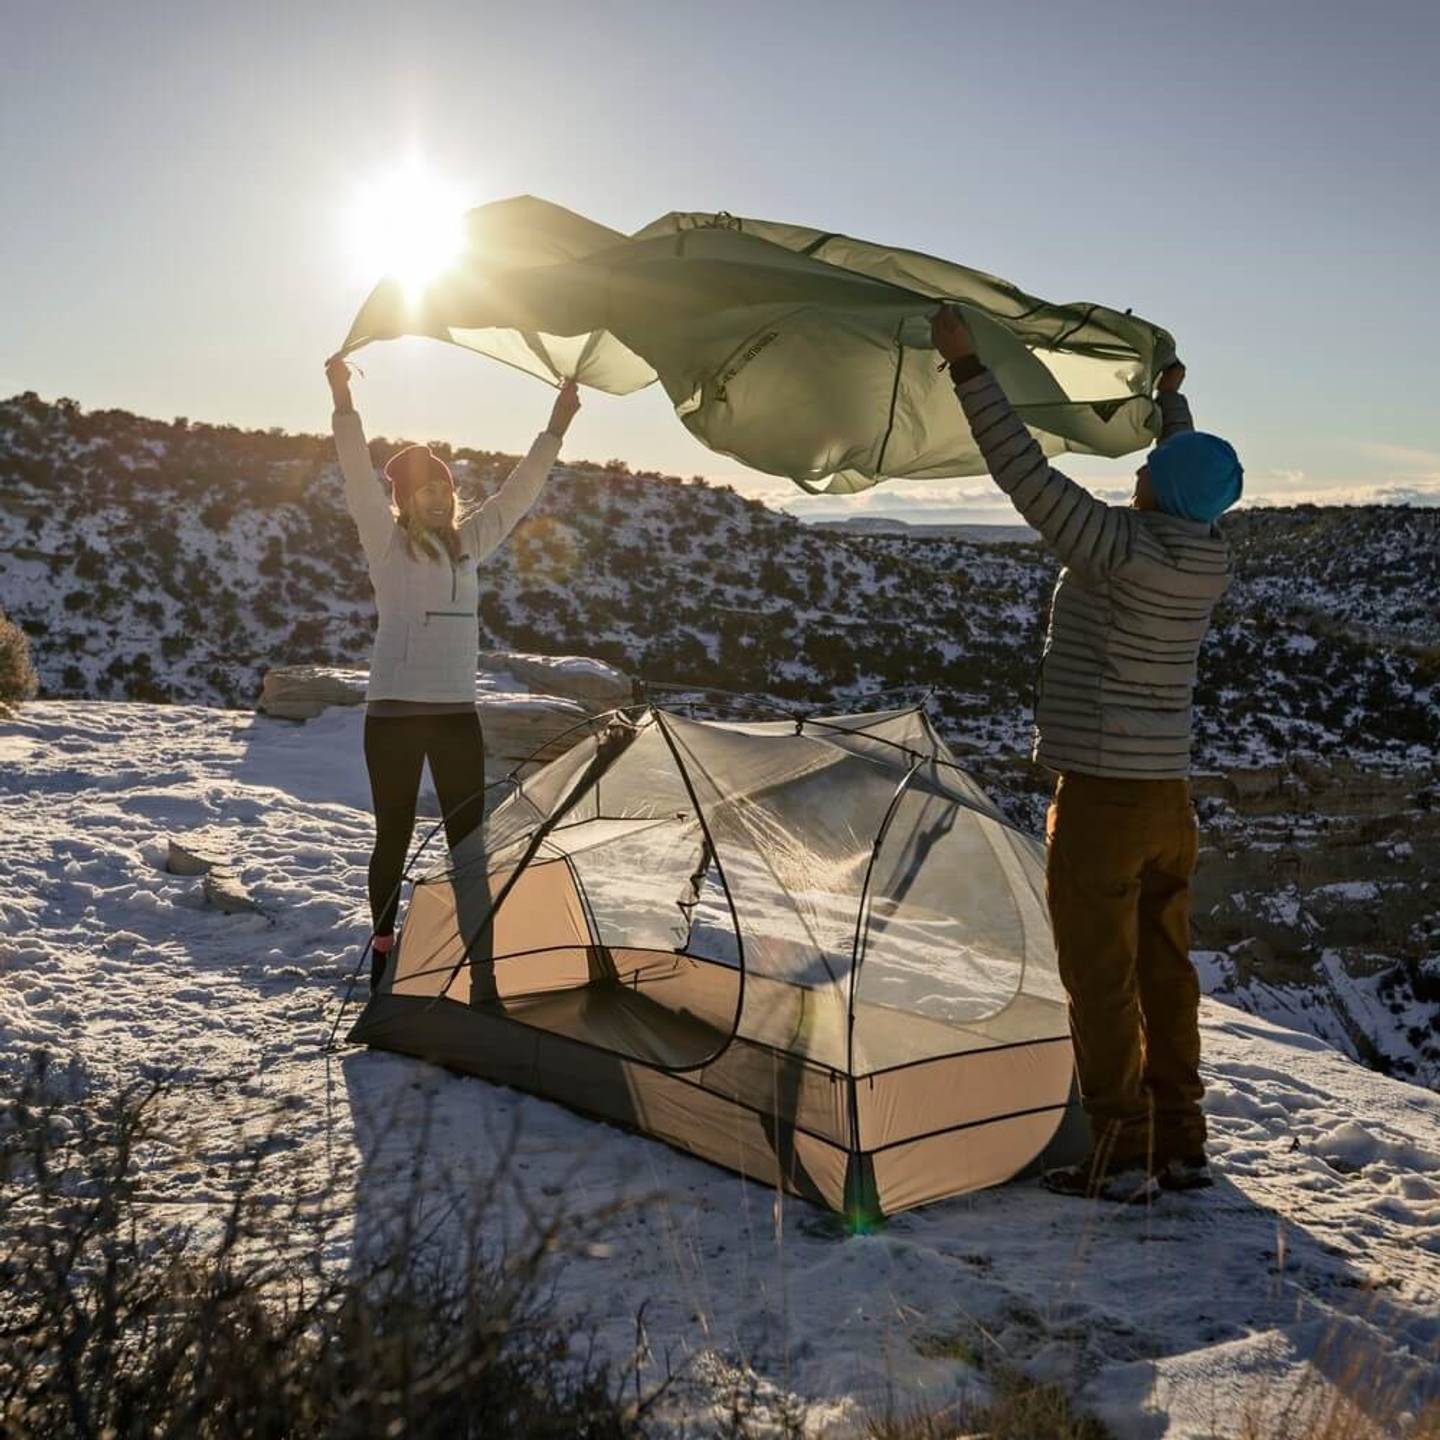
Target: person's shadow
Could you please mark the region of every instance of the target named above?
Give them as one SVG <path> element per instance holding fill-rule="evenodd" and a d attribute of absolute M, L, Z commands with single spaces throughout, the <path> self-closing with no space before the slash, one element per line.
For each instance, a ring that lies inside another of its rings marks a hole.
<path fill-rule="evenodd" d="M 1287 1215 L 1254 1200 L 1221 1172 L 1212 1189 L 1187 1196 L 1165 1196 L 1148 1219 L 1143 1236 L 1130 1231 L 1115 1243 L 1143 1250 L 1144 1266 L 1131 1266 L 1137 1293 L 1149 1305 L 1157 1293 L 1173 1286 L 1174 1303 L 1193 1308 L 1193 1350 L 1181 1335 L 1169 1349 L 1151 1339 L 1133 1359 L 1111 1366 L 1092 1388 L 1095 1402 L 1123 1440 L 1157 1440 L 1174 1426 L 1208 1424 L 1207 1405 L 1215 1406 L 1219 1436 L 1231 1434 L 1236 1396 L 1223 1393 L 1238 1381 L 1247 1383 L 1239 1404 L 1261 1435 L 1388 1434 L 1399 1416 L 1440 1402 L 1440 1312 L 1424 1313 L 1398 1302 L 1375 1277 L 1337 1258 L 1333 1244 Z M 1114 1306 L 1113 1296 L 1100 1300 L 1087 1272 L 1104 1269 L 1107 1262 L 1097 1238 L 1089 1244 L 1088 1264 L 1075 1266 L 1071 1298 Z M 1337 1393 L 1376 1429 L 1326 1428 L 1321 1418 L 1337 1413 Z M 1232 1345 L 1250 1346 L 1252 1354 L 1230 1360 L 1231 1376 L 1205 1354 L 1207 1348 Z"/>

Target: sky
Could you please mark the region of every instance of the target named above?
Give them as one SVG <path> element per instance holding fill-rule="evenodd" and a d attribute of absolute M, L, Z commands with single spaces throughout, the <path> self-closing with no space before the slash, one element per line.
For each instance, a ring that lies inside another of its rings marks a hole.
<path fill-rule="evenodd" d="M 377 4 L 0 0 L 0 167 L 6 216 L 0 228 L 0 396 L 23 390 L 156 416 L 313 432 L 326 429 L 330 407 L 321 369 L 377 275 L 365 272 L 355 196 L 411 153 L 475 204 L 526 192 L 629 232 L 670 210 L 715 210 L 798 223 L 942 256 L 1002 276 L 1038 296 L 1132 308 L 1176 335 L 1198 422 L 1238 445 L 1253 500 L 1440 499 L 1440 273 L 1440 6 L 1432 0 L 1201 2 L 1074 0 L 705 3 L 443 0 Z M 987 478 L 885 484 L 861 497 L 808 503 L 788 481 L 746 473 L 689 437 L 658 386 L 625 398 L 588 393 L 567 453 L 722 481 L 801 514 L 1001 522 L 1014 518 Z M 371 433 L 519 451 L 544 423 L 552 393 L 539 382 L 438 342 L 399 341 L 363 351 L 355 397 Z M 1127 486 L 1135 463 L 1068 456 L 1065 469 L 1105 495 Z"/>

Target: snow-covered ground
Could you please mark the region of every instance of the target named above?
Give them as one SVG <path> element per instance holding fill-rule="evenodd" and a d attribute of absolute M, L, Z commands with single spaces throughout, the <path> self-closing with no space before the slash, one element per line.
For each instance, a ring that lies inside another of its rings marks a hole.
<path fill-rule="evenodd" d="M 1224 1435 L 1243 1409 L 1303 1378 L 1336 1374 L 1359 1353 L 1433 1388 L 1440 1345 L 1440 1096 L 1370 1073 L 1316 1039 L 1207 1001 L 1203 1021 L 1217 1188 L 1138 1211 L 1057 1199 L 1030 1185 L 1007 1186 L 897 1217 L 877 1234 L 848 1237 L 817 1211 L 644 1139 L 605 1127 L 538 1100 L 393 1055 L 320 1048 L 366 932 L 362 886 L 371 832 L 357 710 L 333 710 L 303 726 L 242 712 L 86 702 L 37 702 L 0 728 L 0 1061 L 11 1074 L 29 1052 L 46 1047 L 95 1091 L 160 1066 L 205 1096 L 187 1123 L 222 1151 L 237 1121 L 261 1130 L 281 1122 L 290 1170 L 352 1188 L 358 1224 L 389 1211 L 415 1177 L 411 1116 L 426 1116 L 431 1184 L 447 1184 L 469 1164 L 482 1169 L 513 1133 L 515 1178 L 582 1217 L 630 1196 L 602 1239 L 558 1270 L 558 1299 L 620 1355 L 633 1348 L 640 1308 L 653 1355 L 705 1356 L 704 1374 L 756 1367 L 770 1391 L 803 1398 L 814 1433 L 846 1434 L 886 1404 L 937 1403 L 981 1383 L 975 1359 L 1063 1380 L 1122 1437 Z M 203 902 L 202 881 L 165 873 L 165 840 L 172 835 L 227 857 L 263 913 L 227 915 Z M 181 1157 L 149 1170 L 148 1199 L 178 1209 L 219 1201 L 218 1181 Z M 523 1223 L 518 1201 L 496 1227 Z"/>

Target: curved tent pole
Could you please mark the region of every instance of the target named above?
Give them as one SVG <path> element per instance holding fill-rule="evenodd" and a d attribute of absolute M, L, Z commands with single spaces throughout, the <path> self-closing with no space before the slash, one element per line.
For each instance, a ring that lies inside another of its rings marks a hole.
<path fill-rule="evenodd" d="M 688 685 L 665 682 L 640 681 L 645 692 L 666 692 L 679 695 L 689 694 L 715 696 L 722 696 L 728 699 L 750 702 L 755 709 L 772 712 L 781 719 L 795 718 L 796 712 L 753 692 L 735 692 L 717 687 L 702 685 Z"/>
<path fill-rule="evenodd" d="M 754 703 L 755 708 L 774 712 L 780 718 L 797 718 L 809 723 L 819 712 L 811 705 L 804 705 L 796 709 L 791 709 L 759 692 L 735 692 L 718 687 L 699 684 L 683 684 L 671 682 L 647 681 L 642 678 L 637 682 L 645 692 L 667 692 L 677 694 L 715 695 Z M 881 688 L 853 698 L 853 704 L 862 706 L 884 696 L 923 689 L 925 694 L 912 708 L 921 709 L 934 693 L 934 687 L 916 683 L 910 683 Z"/>
<path fill-rule="evenodd" d="M 614 707 L 609 710 L 588 714 L 543 742 L 524 757 L 515 761 L 509 771 L 497 780 L 488 783 L 484 788 L 486 792 L 501 785 L 511 785 L 519 792 L 523 791 L 523 782 L 518 773 L 529 765 L 538 764 L 541 752 L 579 730 L 594 726 L 599 727 L 621 718 L 629 718 L 630 711 L 639 711 L 641 715 L 650 708 L 642 703 L 632 703 L 631 705 Z M 428 833 L 419 849 L 423 850 L 443 823 L 443 817 Z M 557 754 L 554 759 L 562 758 Z"/>
<path fill-rule="evenodd" d="M 524 795 L 524 783 L 519 773 L 525 766 L 534 764 L 542 751 L 575 732 L 586 727 L 608 725 L 627 717 L 627 711 L 638 707 L 620 707 L 586 716 L 536 747 L 525 757 L 517 761 L 505 775 L 483 787 L 485 792 L 503 785 L 512 786 L 515 794 Z M 444 824 L 444 816 L 429 830 L 407 865 L 403 878 L 413 880 L 410 871 L 427 846 Z M 546 830 L 554 828 L 551 824 Z"/>
<path fill-rule="evenodd" d="M 489 791 L 507 785 L 513 787 L 516 793 L 523 793 L 523 782 L 518 773 L 528 765 L 534 764 L 542 751 L 575 732 L 588 726 L 597 726 L 608 723 L 625 714 L 626 710 L 637 707 L 620 707 L 586 716 L 539 745 L 522 759 L 517 760 L 503 776 L 486 784 L 479 793 L 488 795 Z M 442 815 L 428 830 L 406 864 L 401 878 L 414 880 L 411 872 L 421 856 L 442 828 L 446 817 Z M 458 809 L 475 797 L 471 794 L 451 809 Z"/>
<path fill-rule="evenodd" d="M 588 715 L 545 741 L 523 758 L 518 760 L 501 780 L 491 783 L 495 785 L 505 783 L 513 784 L 517 792 L 523 792 L 523 782 L 518 776 L 518 772 L 528 765 L 539 763 L 538 758 L 542 751 L 577 731 L 590 726 L 598 726 L 626 716 L 628 711 L 638 709 L 642 711 L 647 707 L 632 704 Z M 553 759 L 561 758 L 558 753 Z"/>
<path fill-rule="evenodd" d="M 864 735 L 878 745 L 887 746 L 903 755 L 913 757 L 942 769 L 953 771 L 970 778 L 970 772 L 957 761 L 944 759 L 936 755 L 921 754 L 893 740 L 864 731 L 855 731 L 832 725 L 827 725 L 823 720 L 809 719 L 804 724 L 814 729 L 834 734 L 857 734 Z M 979 808 L 970 802 L 957 798 L 956 803 L 975 809 Z M 923 715 L 924 711 L 917 705 L 916 710 Z"/>
<path fill-rule="evenodd" d="M 512 786 L 516 794 L 523 794 L 523 782 L 518 772 L 536 762 L 540 752 L 579 730 L 629 718 L 628 711 L 639 710 L 642 716 L 649 707 L 642 705 L 630 705 L 586 716 L 544 742 L 514 764 L 504 776 L 487 784 L 483 793 L 504 785 Z M 346 991 L 323 1048 L 327 1050 L 334 1048 L 334 1039 L 352 997 L 357 980 L 371 949 L 368 941 L 348 979 Z M 413 871 L 420 858 L 444 825 L 443 815 L 425 834 L 405 865 L 397 890 L 408 879 L 413 882 Z M 442 997 L 458 970 L 458 965 L 442 990 Z M 553 824 L 545 827 L 547 835 Z"/>
<path fill-rule="evenodd" d="M 734 1017 L 729 1034 L 719 1048 L 702 1062 L 670 1073 L 680 1073 L 714 1063 L 729 1047 L 736 1037 L 744 1007 L 747 969 L 745 961 L 744 944 L 736 907 L 715 842 L 687 769 L 680 755 L 678 746 L 666 727 L 664 711 L 653 709 L 657 724 L 671 754 L 695 810 L 696 818 L 712 854 L 731 917 L 736 941 L 739 978 L 739 989 Z"/>
<path fill-rule="evenodd" d="M 450 986 L 470 957 L 480 936 L 493 929 L 494 916 L 559 820 L 586 794 L 634 738 L 638 726 L 623 720 L 617 712 L 615 719 L 596 738 L 597 752 L 563 800 L 533 832 L 529 843 L 499 893 L 492 901 L 486 915 L 474 937 L 468 941 L 439 991 L 432 999 L 427 1009 L 447 997 Z M 617 742 L 626 732 L 621 725 L 629 727 L 626 745 L 621 748 Z"/>
<path fill-rule="evenodd" d="M 914 777 L 924 762 L 922 758 L 916 757 L 897 787 L 877 830 L 862 884 L 852 951 L 849 991 L 847 1002 L 847 1078 L 851 1087 L 850 1112 L 852 1152 L 859 1153 L 858 1114 L 854 1099 L 854 1051 L 855 1001 L 862 950 L 862 940 L 867 928 L 870 887 L 879 853 L 900 804 Z"/>
<path fill-rule="evenodd" d="M 964 767 L 957 762 L 945 760 L 933 754 L 922 754 L 894 740 L 867 730 L 857 730 L 829 723 L 822 717 L 809 717 L 803 723 L 812 729 L 834 735 L 861 735 L 879 745 L 886 746 L 904 755 L 927 761 L 946 768 L 964 771 Z M 906 710 L 897 710 L 895 714 L 917 713 L 923 716 L 925 712 L 922 705 L 915 705 Z"/>
<path fill-rule="evenodd" d="M 780 879 L 763 847 L 755 847 L 754 856 L 766 869 L 779 888 L 785 889 L 784 883 Z M 830 966 L 830 962 L 823 951 L 817 947 L 817 953 L 821 962 L 825 967 L 827 972 L 831 977 L 832 981 L 836 981 L 836 976 Z M 770 787 L 766 786 L 763 790 L 750 792 L 752 798 L 757 794 L 765 793 Z M 800 731 L 798 727 L 794 735 L 786 738 L 794 738 L 800 735 Z M 806 926 L 806 932 L 813 940 L 813 935 L 808 926 Z M 705 725 L 712 722 L 702 721 L 694 721 L 694 723 Z M 656 711 L 662 715 L 668 712 Z M 686 774 L 682 766 L 682 775 Z"/>
<path fill-rule="evenodd" d="M 853 728 L 835 724 L 822 715 L 812 715 L 801 716 L 799 724 L 836 734 L 853 735 L 863 735 L 880 744 L 887 744 L 908 754 L 916 753 L 894 741 L 876 735 L 868 728 Z M 895 716 L 910 714 L 925 715 L 925 698 L 907 707 L 901 707 L 889 713 Z M 876 692 L 881 695 L 887 692 Z"/>

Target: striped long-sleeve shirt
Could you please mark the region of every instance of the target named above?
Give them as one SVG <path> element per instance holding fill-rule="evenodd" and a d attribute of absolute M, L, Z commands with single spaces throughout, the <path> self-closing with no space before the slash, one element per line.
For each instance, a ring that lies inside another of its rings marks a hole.
<path fill-rule="evenodd" d="M 1108 505 L 1050 466 L 988 369 L 956 381 L 956 391 L 992 476 L 1064 565 L 1053 595 L 1036 704 L 1034 759 L 1054 771 L 1140 779 L 1180 779 L 1189 775 L 1196 660 L 1215 605 L 1231 579 L 1229 545 L 1214 526 L 1161 513 Z M 1187 401 L 1178 393 L 1161 395 L 1162 438 L 1193 428 Z"/>

